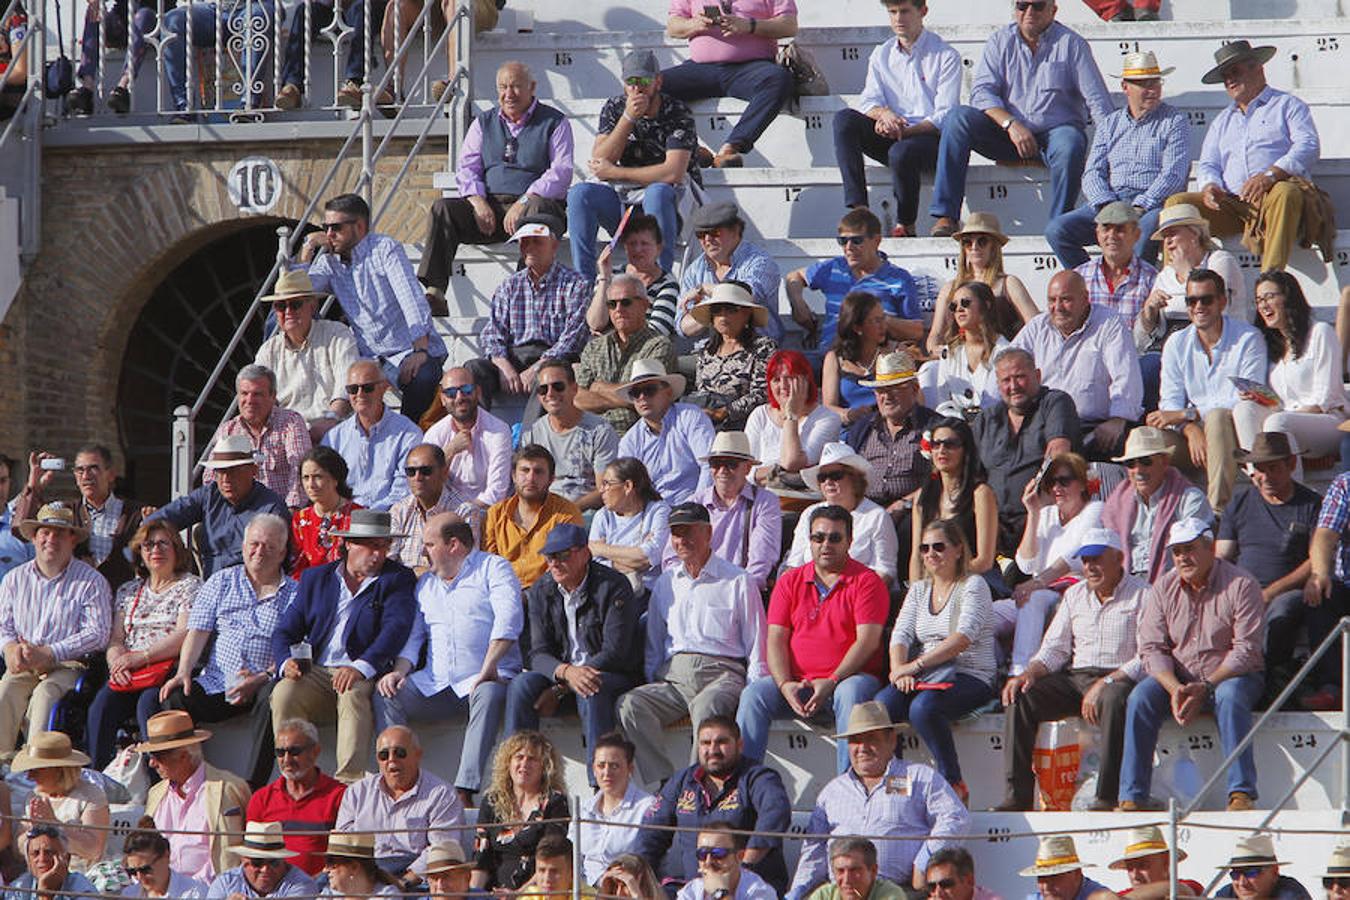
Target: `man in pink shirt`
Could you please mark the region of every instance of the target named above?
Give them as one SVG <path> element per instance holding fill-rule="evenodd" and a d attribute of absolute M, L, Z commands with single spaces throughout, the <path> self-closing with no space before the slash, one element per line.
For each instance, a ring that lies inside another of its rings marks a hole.
<path fill-rule="evenodd" d="M 749 106 L 710 163 L 717 167 L 742 167 L 744 153 L 749 152 L 793 93 L 794 83 L 789 71 L 776 63 L 777 41 L 798 33 L 795 0 L 670 0 L 667 31 L 669 37 L 690 40 L 690 59 L 662 72 L 663 92 L 685 102 L 729 96 L 745 100 Z"/>
<path fill-rule="evenodd" d="M 441 403 L 449 414 L 426 430 L 426 441 L 444 449 L 449 468 L 448 491 L 462 503 L 457 511 L 466 518 L 483 515 L 487 508 L 509 496 L 511 492 L 511 461 L 512 445 L 511 428 L 505 422 L 480 407 L 481 393 L 470 370 L 456 366 L 446 371 L 441 380 Z"/>

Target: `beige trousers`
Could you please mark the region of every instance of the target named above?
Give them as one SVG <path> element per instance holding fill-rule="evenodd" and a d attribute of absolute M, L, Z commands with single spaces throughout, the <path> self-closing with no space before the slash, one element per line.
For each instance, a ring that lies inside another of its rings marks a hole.
<path fill-rule="evenodd" d="M 1188 443 L 1183 433 L 1169 429 L 1163 430 L 1168 442 L 1174 446 L 1173 464 L 1190 475 L 1204 474 L 1207 484 L 1207 498 L 1216 515 L 1222 513 L 1232 495 L 1238 468 L 1233 453 L 1239 447 L 1232 411 L 1226 408 L 1212 410 L 1203 420 L 1207 459 L 1206 471 L 1202 473 L 1192 462 Z"/>
<path fill-rule="evenodd" d="M 7 752 L 15 747 L 20 729 L 24 728 L 29 740 L 33 735 L 46 731 L 52 710 L 62 697 L 73 689 L 84 669 L 83 665 L 72 663 L 62 663 L 43 677 L 29 672 L 6 672 L 0 679 L 0 752 Z"/>
<path fill-rule="evenodd" d="M 281 678 L 274 686 L 270 700 L 274 735 L 284 720 L 295 718 L 305 719 L 317 725 L 333 721 L 335 714 L 337 725 L 336 770 L 333 777 L 345 782 L 354 782 L 365 776 L 373 742 L 374 720 L 371 700 L 376 681 L 369 679 L 358 680 L 347 692 L 339 694 L 333 689 L 332 678 L 333 670 L 314 664 L 300 679 Z"/>

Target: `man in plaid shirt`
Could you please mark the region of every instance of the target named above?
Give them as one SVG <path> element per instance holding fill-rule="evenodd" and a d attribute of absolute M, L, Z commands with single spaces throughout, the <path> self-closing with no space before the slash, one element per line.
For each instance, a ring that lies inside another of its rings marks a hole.
<path fill-rule="evenodd" d="M 285 499 L 286 505 L 294 510 L 308 504 L 301 490 L 299 477 L 301 462 L 313 446 L 305 418 L 296 412 L 277 406 L 276 376 L 269 368 L 258 364 L 250 364 L 241 369 L 236 378 L 236 385 L 239 414 L 223 423 L 218 430 L 213 442 L 227 436 L 242 435 L 247 436 L 260 458 L 258 480 Z M 215 471 L 207 468 L 203 477 L 203 484 L 214 482 Z"/>

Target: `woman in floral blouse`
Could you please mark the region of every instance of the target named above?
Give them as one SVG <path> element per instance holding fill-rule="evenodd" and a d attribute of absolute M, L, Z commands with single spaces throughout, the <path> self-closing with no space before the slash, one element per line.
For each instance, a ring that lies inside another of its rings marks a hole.
<path fill-rule="evenodd" d="M 690 310 L 690 317 L 709 329 L 711 335 L 698 354 L 694 394 L 685 399 L 703 406 L 719 430 L 743 430 L 751 410 L 767 401 L 766 363 L 778 347 L 774 340 L 756 331 L 767 323 L 768 311 L 755 300 L 749 286 L 730 279 L 716 285 L 708 296 Z"/>
<path fill-rule="evenodd" d="M 296 555 L 291 574 L 297 581 L 304 569 L 337 560 L 340 555 L 341 539 L 333 536 L 333 532 L 348 529 L 352 510 L 362 508 L 352 501 L 353 492 L 347 483 L 348 467 L 341 455 L 325 445 L 313 448 L 301 461 L 301 484 L 312 505 L 295 512 L 292 519 L 292 547 Z"/>

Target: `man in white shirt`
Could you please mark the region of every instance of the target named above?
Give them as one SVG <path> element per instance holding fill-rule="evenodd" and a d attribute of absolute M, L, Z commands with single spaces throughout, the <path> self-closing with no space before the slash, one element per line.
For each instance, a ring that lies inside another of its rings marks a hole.
<path fill-rule="evenodd" d="M 939 36 L 923 27 L 928 0 L 883 0 L 895 38 L 875 47 L 869 60 L 865 86 L 856 109 L 843 108 L 834 116 L 834 147 L 843 180 L 845 205 L 851 208 L 869 206 L 863 155 L 887 166 L 891 173 L 897 218 L 892 237 L 915 236 L 921 172 L 936 168 L 941 123 L 949 111 L 958 104 L 963 71 L 960 54 Z"/>
<path fill-rule="evenodd" d="M 747 836 L 734 832 L 734 826 L 725 822 L 712 822 L 702 828 L 697 839 L 697 851 L 699 877 L 685 883 L 676 896 L 676 900 L 777 900 L 778 892 L 754 872 L 742 866 L 740 855 L 746 848 Z"/>
<path fill-rule="evenodd" d="M 481 407 L 481 392 L 469 370 L 460 366 L 447 371 L 441 379 L 440 402 L 449 414 L 426 430 L 426 441 L 443 448 L 449 467 L 449 488 L 461 504 L 471 503 L 481 512 L 510 495 L 512 438 L 510 425 Z M 474 510 L 459 508 L 460 515 L 469 515 Z"/>

